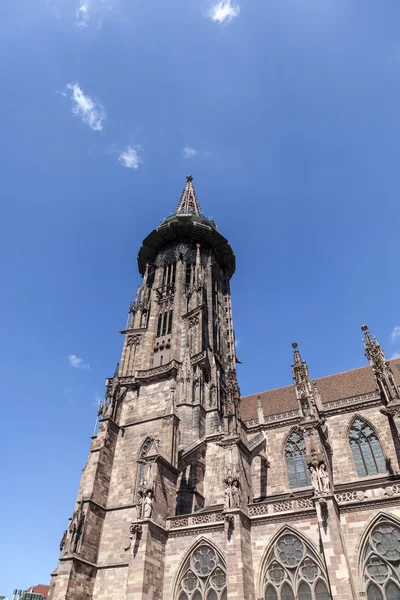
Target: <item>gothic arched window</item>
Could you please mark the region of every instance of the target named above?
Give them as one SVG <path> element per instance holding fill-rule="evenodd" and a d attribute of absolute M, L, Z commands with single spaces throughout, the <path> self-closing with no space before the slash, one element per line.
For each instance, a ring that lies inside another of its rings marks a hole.
<path fill-rule="evenodd" d="M 144 442 L 139 453 L 138 467 L 138 474 L 137 481 L 139 485 L 142 484 L 145 477 L 145 463 L 143 459 L 146 457 L 152 445 L 153 441 L 149 436 Z"/>
<path fill-rule="evenodd" d="M 393 522 L 388 520 L 382 519 L 379 523 L 373 526 L 365 541 L 365 545 L 362 555 L 362 566 L 364 583 L 367 594 L 367 600 L 400 600 L 400 526 Z"/>
<path fill-rule="evenodd" d="M 315 552 L 301 537 L 289 530 L 280 535 L 273 545 L 268 554 L 265 563 L 261 590 L 264 600 L 302 600 L 327 600 L 331 599 L 324 566 Z"/>
<path fill-rule="evenodd" d="M 378 473 L 384 473 L 387 471 L 385 458 L 377 435 L 374 429 L 366 422 L 358 416 L 352 423 L 349 433 L 349 441 L 357 471 L 358 477 L 363 477 L 369 475 L 374 475 Z"/>
<path fill-rule="evenodd" d="M 225 562 L 212 546 L 202 542 L 191 553 L 184 563 L 181 574 L 178 580 L 178 585 L 176 595 L 176 600 L 227 600 L 226 579 L 226 567 Z"/>
<path fill-rule="evenodd" d="M 309 473 L 307 467 L 305 456 L 305 445 L 304 438 L 301 432 L 293 431 L 287 441 L 285 449 L 285 456 L 289 482 L 289 487 L 291 488 L 304 487 L 310 485 Z"/>

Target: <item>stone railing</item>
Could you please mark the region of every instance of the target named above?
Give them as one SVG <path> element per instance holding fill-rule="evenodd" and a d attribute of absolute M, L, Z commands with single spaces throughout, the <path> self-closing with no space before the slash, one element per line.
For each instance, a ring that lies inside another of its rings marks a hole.
<path fill-rule="evenodd" d="M 375 487 L 345 491 L 335 493 L 335 498 L 339 505 L 344 505 L 350 503 L 362 502 L 364 501 L 369 502 L 377 500 L 388 499 L 394 496 L 400 495 L 400 483 L 396 483 L 388 485 L 386 483 Z"/>
<path fill-rule="evenodd" d="M 372 392 L 360 395 L 336 400 L 323 404 L 323 411 L 333 410 L 333 409 L 351 405 L 370 401 L 379 400 L 380 398 L 380 392 Z"/>
<path fill-rule="evenodd" d="M 289 411 L 282 413 L 266 416 L 264 416 L 264 422 L 260 424 L 267 424 L 284 421 L 299 417 L 300 415 L 299 410 L 295 410 Z M 246 421 L 246 426 L 251 427 L 260 425 L 259 419 L 254 419 L 252 420 Z"/>
<path fill-rule="evenodd" d="M 189 527 L 224 522 L 224 515 L 222 509 L 218 511 L 202 512 L 194 513 L 189 515 L 181 516 L 171 517 L 167 519 L 167 529 L 176 529 L 185 527 Z"/>
<path fill-rule="evenodd" d="M 314 508 L 313 498 L 297 498 L 299 499 L 294 499 L 259 503 L 250 505 L 249 508 L 249 516 L 253 517 L 265 515 L 273 515 L 279 513 L 287 513 L 296 512 L 302 509 L 307 509 Z"/>

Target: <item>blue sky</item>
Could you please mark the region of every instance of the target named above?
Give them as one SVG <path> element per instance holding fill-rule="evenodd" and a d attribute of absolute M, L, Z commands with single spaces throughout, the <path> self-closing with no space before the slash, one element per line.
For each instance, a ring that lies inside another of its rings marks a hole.
<path fill-rule="evenodd" d="M 104 378 L 112 374 L 120 353 L 127 310 L 139 282 L 135 258 L 142 239 L 175 208 L 189 171 L 192 175 L 204 214 L 213 217 L 237 254 L 237 270 L 232 282 L 234 320 L 240 360 L 239 381 L 243 395 L 291 383 L 291 341 L 296 340 L 314 378 L 364 365 L 360 326 L 365 321 L 380 340 L 388 357 L 400 352 L 399 280 L 397 274 L 400 167 L 400 6 L 397 0 L 234 0 L 220 3 L 204 0 L 21 0 L 0 6 L 0 44 L 2 136 L 0 170 L 2 194 L 0 360 L 2 375 L 2 479 L 0 506 L 0 594 L 48 580 L 57 561 L 58 545 L 72 510 L 95 419 L 97 397 L 104 395 Z"/>

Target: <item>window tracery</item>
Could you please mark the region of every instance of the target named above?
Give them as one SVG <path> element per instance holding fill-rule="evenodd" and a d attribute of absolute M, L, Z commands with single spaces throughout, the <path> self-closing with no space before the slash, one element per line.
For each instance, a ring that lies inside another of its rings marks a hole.
<path fill-rule="evenodd" d="M 282 533 L 273 545 L 268 554 L 265 563 L 265 573 L 263 581 L 263 594 L 264 600 L 319 600 L 330 600 L 330 593 L 324 568 L 313 549 L 299 536 L 291 531 Z"/>
<path fill-rule="evenodd" d="M 177 600 L 227 600 L 226 579 L 226 566 L 223 560 L 213 547 L 205 543 L 202 543 L 193 550 L 183 566 L 181 577 L 180 575 L 176 596 Z"/>
<path fill-rule="evenodd" d="M 400 526 L 393 522 L 382 520 L 377 524 L 374 525 L 368 535 L 362 557 L 362 566 L 364 583 L 367 594 L 367 600 L 400 600 Z"/>
<path fill-rule="evenodd" d="M 349 435 L 349 441 L 355 464 L 358 476 L 361 477 L 387 472 L 386 463 L 378 437 L 374 429 L 369 424 L 358 416 L 353 422 L 350 428 Z"/>
<path fill-rule="evenodd" d="M 310 480 L 306 462 L 305 453 L 306 451 L 304 437 L 302 433 L 298 431 L 293 431 L 290 435 L 286 443 L 285 452 L 285 457 L 290 488 L 305 487 L 310 485 Z"/>

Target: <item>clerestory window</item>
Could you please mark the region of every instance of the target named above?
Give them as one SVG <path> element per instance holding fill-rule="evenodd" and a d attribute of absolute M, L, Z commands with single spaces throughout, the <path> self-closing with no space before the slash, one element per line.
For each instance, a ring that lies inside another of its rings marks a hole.
<path fill-rule="evenodd" d="M 305 441 L 302 433 L 297 431 L 293 431 L 287 441 L 285 449 L 285 457 L 290 488 L 304 487 L 310 485 L 310 479 L 305 456 Z"/>
<path fill-rule="evenodd" d="M 366 422 L 358 416 L 353 422 L 350 428 L 349 435 L 349 441 L 355 464 L 358 476 L 361 477 L 383 473 L 387 471 L 385 458 L 377 435 L 374 429 Z"/>

